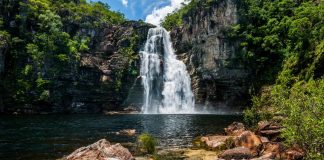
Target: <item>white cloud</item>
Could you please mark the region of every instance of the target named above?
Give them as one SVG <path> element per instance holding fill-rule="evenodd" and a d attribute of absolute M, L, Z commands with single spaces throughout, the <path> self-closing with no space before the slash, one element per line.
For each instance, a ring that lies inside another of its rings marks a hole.
<path fill-rule="evenodd" d="M 159 26 L 162 20 L 170 13 L 171 13 L 176 10 L 182 7 L 184 5 L 182 5 L 183 3 L 187 4 L 191 1 L 189 0 L 170 0 L 170 5 L 162 7 L 163 8 L 154 8 L 154 9 L 151 14 L 147 15 L 145 22 L 153 24 Z"/>
<path fill-rule="evenodd" d="M 126 7 L 128 6 L 128 0 L 121 0 L 122 4 Z"/>

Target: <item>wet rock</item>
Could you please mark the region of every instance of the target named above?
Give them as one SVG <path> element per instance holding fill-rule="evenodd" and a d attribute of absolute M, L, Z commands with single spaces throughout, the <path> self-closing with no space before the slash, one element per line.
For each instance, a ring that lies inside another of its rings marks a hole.
<path fill-rule="evenodd" d="M 141 110 L 137 107 L 133 106 L 129 106 L 126 108 L 124 108 L 124 111 L 129 112 L 138 112 Z"/>
<path fill-rule="evenodd" d="M 232 148 L 232 147 L 234 143 L 234 138 L 236 137 L 230 136 L 204 136 L 206 137 L 201 137 L 201 142 L 203 142 L 208 148 L 217 149 L 225 149 Z"/>
<path fill-rule="evenodd" d="M 282 125 L 281 127 L 278 123 L 265 121 L 261 121 L 258 123 L 258 127 L 256 131 L 256 134 L 259 135 L 269 138 L 272 141 L 277 141 L 281 139 L 278 137 L 281 133 Z"/>
<path fill-rule="evenodd" d="M 222 153 L 218 157 L 226 160 L 239 159 L 249 159 L 253 157 L 253 155 L 251 151 L 247 148 L 243 147 L 238 147 L 236 148 L 231 149 L 227 150 L 226 150 Z"/>
<path fill-rule="evenodd" d="M 116 135 L 121 135 L 130 136 L 134 136 L 136 134 L 136 130 L 134 129 L 125 129 L 123 130 L 122 130 L 118 132 L 116 132 Z"/>
<path fill-rule="evenodd" d="M 262 143 L 259 137 L 252 132 L 250 131 L 245 131 L 235 139 L 235 146 L 238 147 L 244 147 L 250 149 L 254 155 L 257 155 L 262 145 Z"/>
<path fill-rule="evenodd" d="M 62 159 L 67 160 L 105 160 L 109 159 L 126 160 L 134 160 L 133 155 L 129 152 L 130 151 L 119 144 L 111 145 L 107 140 L 103 139 L 97 142 L 86 147 L 83 147 L 78 149 L 69 155 L 65 158 Z"/>
<path fill-rule="evenodd" d="M 243 123 L 234 122 L 226 128 L 224 129 L 226 134 L 229 135 L 233 136 L 237 136 L 240 135 L 244 130 L 245 132 L 245 127 Z"/>

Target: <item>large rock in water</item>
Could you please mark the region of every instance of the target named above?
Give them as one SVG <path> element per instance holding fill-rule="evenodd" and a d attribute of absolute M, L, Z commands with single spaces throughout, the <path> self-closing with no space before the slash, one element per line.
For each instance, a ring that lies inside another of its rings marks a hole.
<path fill-rule="evenodd" d="M 111 145 L 107 140 L 103 139 L 95 143 L 85 147 L 80 148 L 75 151 L 66 157 L 65 160 L 134 160 L 133 156 L 132 155 L 127 148 L 125 148 L 119 144 Z"/>

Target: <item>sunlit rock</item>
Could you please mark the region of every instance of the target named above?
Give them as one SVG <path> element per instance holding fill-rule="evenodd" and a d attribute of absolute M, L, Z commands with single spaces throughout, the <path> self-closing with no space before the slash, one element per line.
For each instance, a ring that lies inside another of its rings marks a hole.
<path fill-rule="evenodd" d="M 238 159 L 249 159 L 253 157 L 253 155 L 251 151 L 247 148 L 243 147 L 236 147 L 238 148 L 234 148 L 232 149 L 226 150 L 219 155 L 219 159 L 220 158 L 227 160 Z"/>
<path fill-rule="evenodd" d="M 132 155 L 129 151 L 129 150 L 125 148 L 118 143 L 119 144 L 111 145 L 107 140 L 103 139 L 95 143 L 85 147 L 82 147 L 78 149 L 63 159 L 66 160 L 116 160 L 114 159 L 121 160 L 134 160 L 133 156 Z"/>

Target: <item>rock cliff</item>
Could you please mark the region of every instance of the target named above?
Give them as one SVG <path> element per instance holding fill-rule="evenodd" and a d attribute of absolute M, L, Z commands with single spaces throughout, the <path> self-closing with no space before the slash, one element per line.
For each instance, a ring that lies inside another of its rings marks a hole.
<path fill-rule="evenodd" d="M 6 39 L 5 35 L 1 35 L 0 33 L 0 82 L 3 81 L 3 75 L 5 67 L 5 57 L 8 51 L 8 43 Z M 4 107 L 3 102 L 3 98 L 1 94 L 0 95 L 0 114 L 3 111 Z M 0 85 L 0 92 L 3 92 L 3 86 L 1 82 Z"/>
<path fill-rule="evenodd" d="M 118 26 L 110 26 L 100 31 L 94 31 L 91 49 L 88 53 L 81 53 L 81 65 L 76 69 L 75 74 L 64 77 L 56 82 L 56 87 L 53 92 L 55 95 L 55 99 L 54 110 L 57 112 L 86 112 L 84 113 L 92 112 L 113 111 L 122 110 L 130 105 L 136 105 L 136 101 L 134 99 L 138 99 L 142 100 L 141 96 L 142 96 L 141 88 L 138 87 L 139 92 L 134 94 L 133 87 L 138 85 L 139 80 L 138 79 L 140 62 L 138 54 L 139 50 L 145 42 L 148 29 L 154 26 L 152 26 L 141 22 L 130 21 Z M 132 96 L 133 100 L 126 101 L 129 93 L 133 94 Z M 133 48 L 129 48 L 129 46 L 134 46 Z"/>
<path fill-rule="evenodd" d="M 0 85 L 1 92 L 0 97 L 0 112 L 11 113 L 15 112 L 20 113 L 97 113 L 108 111 L 120 111 L 129 106 L 141 106 L 135 104 L 141 102 L 142 90 L 140 81 L 138 78 L 140 65 L 139 50 L 145 42 L 148 30 L 154 26 L 142 22 L 134 21 L 127 21 L 119 25 L 108 25 L 102 29 L 94 29 L 92 30 L 80 28 L 79 33 L 89 36 L 90 40 L 89 50 L 85 52 L 80 53 L 80 62 L 75 62 L 75 67 L 67 73 L 62 73 L 55 78 L 49 77 L 52 84 L 49 91 L 49 100 L 43 103 L 31 104 L 16 104 Z M 8 44 L 0 44 L 0 79 L 2 80 L 2 75 L 10 72 L 10 68 L 4 65 L 10 61 L 5 61 L 5 55 L 9 48 Z"/>
<path fill-rule="evenodd" d="M 219 1 L 214 1 L 210 3 L 206 1 L 199 1 L 196 6 L 183 16 L 183 27 L 179 28 L 173 28 L 171 33 L 178 56 L 181 59 L 185 62 L 192 78 L 192 85 L 197 104 L 202 106 L 211 107 L 211 108 L 219 111 L 226 110 L 238 109 L 244 106 L 248 99 L 248 81 L 249 71 L 241 62 L 239 52 L 237 49 L 239 43 L 230 39 L 226 36 L 228 29 L 238 22 L 237 7 L 235 1 L 231 0 L 223 0 Z"/>

